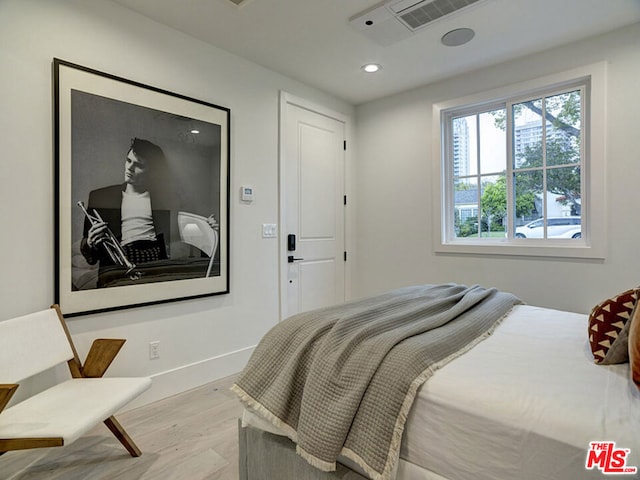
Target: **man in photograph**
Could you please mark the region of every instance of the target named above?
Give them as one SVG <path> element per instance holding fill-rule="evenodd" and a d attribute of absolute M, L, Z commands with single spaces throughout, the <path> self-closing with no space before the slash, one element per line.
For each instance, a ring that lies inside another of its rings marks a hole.
<path fill-rule="evenodd" d="M 154 209 L 154 192 L 159 174 L 165 167 L 166 160 L 162 148 L 147 140 L 134 138 L 126 154 L 124 164 L 124 182 L 95 190 L 90 192 L 86 211 L 88 215 L 84 222 L 83 236 L 80 247 L 82 254 L 89 264 L 94 265 L 99 262 L 98 287 L 105 287 L 104 269 L 113 270 L 114 265 L 127 267 L 127 261 L 135 265 L 167 258 L 166 244 L 169 233 L 169 216 L 168 211 Z M 135 275 L 134 271 L 126 273 L 130 275 Z"/>

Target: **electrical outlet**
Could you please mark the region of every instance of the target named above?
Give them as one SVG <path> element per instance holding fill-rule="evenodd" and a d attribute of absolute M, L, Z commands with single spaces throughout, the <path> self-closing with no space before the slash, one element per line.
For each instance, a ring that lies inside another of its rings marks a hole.
<path fill-rule="evenodd" d="M 149 358 L 150 360 L 157 359 L 160 357 L 160 341 L 154 341 L 149 343 Z"/>

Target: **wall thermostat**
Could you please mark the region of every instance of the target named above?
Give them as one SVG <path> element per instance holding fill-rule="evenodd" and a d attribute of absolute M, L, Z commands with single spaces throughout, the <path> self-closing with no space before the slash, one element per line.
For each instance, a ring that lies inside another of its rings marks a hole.
<path fill-rule="evenodd" d="M 253 187 L 245 185 L 244 185 L 242 186 L 241 187 L 241 200 L 245 202 L 252 202 L 254 198 L 254 192 Z"/>

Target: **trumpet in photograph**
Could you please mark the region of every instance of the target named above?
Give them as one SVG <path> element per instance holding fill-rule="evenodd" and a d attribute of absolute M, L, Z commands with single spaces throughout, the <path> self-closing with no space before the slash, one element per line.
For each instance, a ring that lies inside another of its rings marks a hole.
<path fill-rule="evenodd" d="M 113 262 L 127 269 L 126 274 L 132 280 L 138 280 L 141 276 L 140 272 L 136 271 L 136 265 L 128 260 L 123 249 L 115 236 L 107 225 L 105 235 L 105 237 L 101 244 Z M 82 210 L 84 214 L 89 221 L 93 225 L 104 222 L 98 212 L 94 209 L 92 215 L 87 211 L 82 200 L 76 203 Z"/>

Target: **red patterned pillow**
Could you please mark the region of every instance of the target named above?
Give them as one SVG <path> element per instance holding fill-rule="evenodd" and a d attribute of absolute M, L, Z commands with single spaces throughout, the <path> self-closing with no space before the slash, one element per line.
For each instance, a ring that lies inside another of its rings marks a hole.
<path fill-rule="evenodd" d="M 595 363 L 604 364 L 626 363 L 629 359 L 628 339 L 629 335 L 630 319 L 638 298 L 639 290 L 635 289 L 630 289 L 616 296 L 605 300 L 594 307 L 589 317 L 589 340 Z"/>
<path fill-rule="evenodd" d="M 635 309 L 632 318 L 629 322 L 631 324 L 629 330 L 628 347 L 632 379 L 638 388 L 640 388 L 640 307 Z"/>

